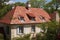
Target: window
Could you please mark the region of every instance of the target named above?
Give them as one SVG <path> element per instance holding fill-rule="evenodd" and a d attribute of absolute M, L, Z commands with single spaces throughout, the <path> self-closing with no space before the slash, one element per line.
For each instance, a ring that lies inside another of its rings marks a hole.
<path fill-rule="evenodd" d="M 40 18 L 43 22 L 45 22 L 45 18 L 44 17 L 40 15 L 39 19 Z"/>
<path fill-rule="evenodd" d="M 17 34 L 23 33 L 23 26 L 19 26 L 17 29 Z"/>
<path fill-rule="evenodd" d="M 40 15 L 39 19 L 40 18 L 42 20 L 46 19 L 44 17 Z"/>
<path fill-rule="evenodd" d="M 31 31 L 34 32 L 35 32 L 35 28 L 34 24 L 31 28 Z"/>
<path fill-rule="evenodd" d="M 24 22 L 24 20 L 25 22 L 24 17 L 19 17 L 18 19 L 22 22 Z"/>
<path fill-rule="evenodd" d="M 31 20 L 34 21 L 35 21 L 35 17 L 31 17 Z"/>
<path fill-rule="evenodd" d="M 31 16 L 27 14 L 27 15 L 29 19 L 29 20 L 34 21 L 35 21 L 35 17 L 31 17 Z"/>
<path fill-rule="evenodd" d="M 9 26 L 6 26 L 6 33 L 9 34 L 10 34 L 9 31 L 10 33 Z"/>

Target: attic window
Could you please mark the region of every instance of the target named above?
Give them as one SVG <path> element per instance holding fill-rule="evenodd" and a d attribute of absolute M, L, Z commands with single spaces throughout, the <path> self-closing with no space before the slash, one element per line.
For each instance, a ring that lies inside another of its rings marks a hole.
<path fill-rule="evenodd" d="M 18 19 L 22 22 L 24 22 L 24 20 L 25 22 L 24 17 L 19 17 Z"/>
<path fill-rule="evenodd" d="M 40 15 L 39 18 L 43 21 L 41 22 L 46 22 L 44 17 Z"/>
<path fill-rule="evenodd" d="M 35 17 L 33 17 L 28 14 L 27 15 L 29 19 L 29 20 L 34 21 L 35 21 Z"/>

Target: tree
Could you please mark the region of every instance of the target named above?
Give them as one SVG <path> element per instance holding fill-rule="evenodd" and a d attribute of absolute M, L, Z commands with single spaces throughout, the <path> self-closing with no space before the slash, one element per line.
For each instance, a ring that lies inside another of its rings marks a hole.
<path fill-rule="evenodd" d="M 59 0 L 52 0 L 51 3 L 51 4 L 55 9 L 56 11 L 58 9 L 60 4 Z"/>
<path fill-rule="evenodd" d="M 16 2 L 17 3 L 13 4 L 6 5 L 4 2 L 3 5 L 0 6 L 1 7 L 0 10 L 0 19 L 6 14 L 8 14 L 6 13 L 12 9 L 12 6 L 25 6 L 25 4 L 20 2 Z M 1 1 L 1 3 L 2 3 L 2 2 Z"/>
<path fill-rule="evenodd" d="M 12 9 L 12 6 L 10 5 L 5 5 L 4 7 L 0 9 L 0 19 L 6 14 L 8 14 L 6 13 Z"/>
<path fill-rule="evenodd" d="M 0 3 L 4 2 L 8 2 L 10 0 L 0 0 Z"/>
<path fill-rule="evenodd" d="M 40 8 L 44 6 L 46 1 L 47 0 L 30 0 L 32 7 Z"/>
<path fill-rule="evenodd" d="M 8 2 L 10 0 L 0 0 L 0 7 L 1 9 L 4 4 L 4 2 Z"/>
<path fill-rule="evenodd" d="M 18 6 L 25 6 L 25 4 L 20 2 L 17 2 L 13 5 Z"/>
<path fill-rule="evenodd" d="M 4 2 L 10 1 L 8 0 L 0 0 L 0 18 L 8 12 L 11 8 L 11 6 L 5 4 Z"/>
<path fill-rule="evenodd" d="M 44 9 L 49 13 L 52 13 L 57 10 L 57 12 L 60 4 L 60 2 L 57 1 L 59 0 L 52 0 L 52 1 L 46 4 Z M 59 11 L 60 11 L 60 10 L 59 9 Z"/>
<path fill-rule="evenodd" d="M 60 25 L 58 24 L 57 26 L 55 21 L 50 21 L 52 22 L 44 23 L 37 25 L 38 26 L 44 30 L 45 30 L 44 33 L 44 37 L 42 38 L 40 34 L 40 32 L 37 36 L 37 40 L 56 40 L 58 34 L 60 30 Z M 45 32 L 46 30 L 47 29 L 47 32 Z M 47 25 L 47 28 L 46 27 Z"/>

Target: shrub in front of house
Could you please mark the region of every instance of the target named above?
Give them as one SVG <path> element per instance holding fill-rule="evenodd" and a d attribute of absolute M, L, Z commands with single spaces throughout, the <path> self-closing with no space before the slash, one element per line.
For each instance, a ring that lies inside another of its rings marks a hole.
<path fill-rule="evenodd" d="M 36 36 L 36 40 L 46 40 L 46 36 L 45 33 L 38 33 Z"/>
<path fill-rule="evenodd" d="M 14 38 L 12 39 L 19 40 L 30 40 L 30 34 L 26 34 L 28 35 L 24 35 L 22 38 L 21 36 L 18 38 Z"/>

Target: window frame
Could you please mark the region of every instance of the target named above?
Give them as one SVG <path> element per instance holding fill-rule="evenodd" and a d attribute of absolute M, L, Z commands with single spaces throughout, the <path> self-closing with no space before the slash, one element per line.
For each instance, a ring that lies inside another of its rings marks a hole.
<path fill-rule="evenodd" d="M 24 22 L 24 20 L 25 22 L 24 17 L 18 17 L 18 19 L 22 22 Z"/>
<path fill-rule="evenodd" d="M 39 18 L 44 22 L 46 22 L 45 17 L 44 17 L 40 15 Z"/>
<path fill-rule="evenodd" d="M 35 21 L 35 17 L 33 17 L 28 14 L 27 13 L 27 17 L 30 19 L 28 20 Z"/>
<path fill-rule="evenodd" d="M 24 27 L 22 26 L 18 26 L 17 28 L 17 32 L 16 30 L 17 34 L 23 34 L 24 32 Z"/>
<path fill-rule="evenodd" d="M 35 25 L 32 25 L 31 28 L 31 32 L 34 33 L 35 33 L 36 30 Z"/>

